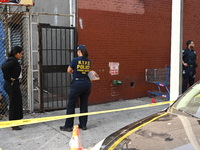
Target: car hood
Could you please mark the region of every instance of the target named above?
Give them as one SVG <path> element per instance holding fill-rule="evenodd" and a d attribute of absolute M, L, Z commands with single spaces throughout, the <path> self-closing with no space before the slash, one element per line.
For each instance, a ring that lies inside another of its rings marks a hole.
<path fill-rule="evenodd" d="M 174 149 L 173 150 L 191 149 L 200 149 L 200 119 L 185 115 L 179 114 L 170 113 L 163 111 L 143 119 L 129 125 L 121 129 L 107 137 L 103 142 L 100 149 L 110 149 L 108 150 L 117 149 L 122 149 L 143 150 L 147 150 L 151 149 L 155 150 L 159 150 L 163 149 L 168 150 Z"/>

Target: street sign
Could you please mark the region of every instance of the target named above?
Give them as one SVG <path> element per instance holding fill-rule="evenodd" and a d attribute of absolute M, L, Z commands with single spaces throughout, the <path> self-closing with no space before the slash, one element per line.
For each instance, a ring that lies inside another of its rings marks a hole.
<path fill-rule="evenodd" d="M 0 0 L 0 2 L 9 2 L 9 0 Z"/>
<path fill-rule="evenodd" d="M 119 73 L 119 63 L 117 62 L 109 62 L 110 72 L 111 75 L 118 75 Z"/>
<path fill-rule="evenodd" d="M 34 4 L 34 0 L 0 0 L 0 5 L 14 5 L 27 6 L 33 6 Z"/>

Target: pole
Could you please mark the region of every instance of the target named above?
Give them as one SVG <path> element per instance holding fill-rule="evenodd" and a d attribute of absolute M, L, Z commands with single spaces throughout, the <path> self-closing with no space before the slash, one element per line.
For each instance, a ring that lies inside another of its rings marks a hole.
<path fill-rule="evenodd" d="M 26 46 L 27 50 L 28 62 L 27 79 L 28 83 L 27 81 L 28 87 L 27 85 L 28 90 L 27 88 L 28 94 L 28 105 L 30 112 L 33 112 L 34 111 L 34 107 L 33 90 L 33 82 L 32 78 L 33 80 L 32 71 L 33 66 L 32 63 L 32 45 L 31 47 L 32 39 L 31 40 L 32 33 L 31 31 L 32 29 L 30 25 L 31 24 L 30 7 L 28 6 L 26 6 L 26 22 L 27 26 L 26 30 L 27 38 L 27 44 Z"/>
<path fill-rule="evenodd" d="M 183 0 L 172 0 L 172 18 L 171 37 L 171 62 L 170 85 L 170 99 L 171 101 L 176 100 L 181 93 L 182 91 L 182 37 L 183 19 Z"/>

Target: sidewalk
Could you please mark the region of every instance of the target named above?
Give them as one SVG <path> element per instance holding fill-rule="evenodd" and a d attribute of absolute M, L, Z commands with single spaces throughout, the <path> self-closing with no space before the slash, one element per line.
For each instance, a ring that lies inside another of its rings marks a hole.
<path fill-rule="evenodd" d="M 64 119 L 60 120 L 42 123 L 23 126 L 23 130 L 19 131 L 13 131 L 9 129 L 11 128 L 0 129 L 0 149 L 5 150 L 65 150 L 69 150 L 69 141 L 71 137 L 72 133 L 60 131 L 58 127 L 64 125 Z M 165 104 L 167 105 L 156 106 L 118 112 L 114 112 L 105 114 L 96 115 L 92 115 L 88 117 L 88 124 L 87 126 L 88 130 L 80 130 L 81 134 L 81 137 L 83 148 L 88 148 L 92 147 L 97 143 L 107 136 L 121 128 L 133 122 L 150 115 L 159 111 L 169 106 L 169 104 Z M 114 109 L 137 106 L 147 104 L 151 104 L 151 98 L 145 97 L 143 98 L 128 100 L 119 101 L 103 104 L 89 106 L 89 112 L 93 112 L 98 111 Z M 24 119 L 45 117 L 63 115 L 67 114 L 65 109 L 60 111 L 56 111 L 52 112 L 29 114 L 24 116 Z M 163 102 L 167 100 L 161 99 L 156 98 L 156 102 Z M 75 125 L 78 125 L 78 118 L 75 118 Z M 79 113 L 79 109 L 77 107 L 76 112 Z"/>

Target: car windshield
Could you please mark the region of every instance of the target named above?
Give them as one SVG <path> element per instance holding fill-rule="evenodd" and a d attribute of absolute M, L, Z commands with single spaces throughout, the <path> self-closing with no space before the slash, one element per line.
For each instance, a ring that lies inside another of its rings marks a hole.
<path fill-rule="evenodd" d="M 181 96 L 172 106 L 172 108 L 177 110 L 188 114 L 192 116 L 200 118 L 200 82 L 199 80 L 196 84 L 189 89 L 188 90 L 188 91 Z"/>

